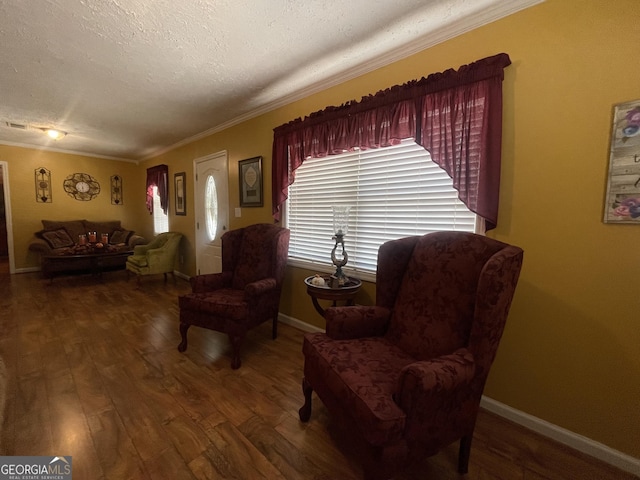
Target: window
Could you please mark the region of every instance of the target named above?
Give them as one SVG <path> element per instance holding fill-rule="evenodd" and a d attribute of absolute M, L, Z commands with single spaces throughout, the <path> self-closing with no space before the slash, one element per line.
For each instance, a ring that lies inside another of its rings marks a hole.
<path fill-rule="evenodd" d="M 330 253 L 334 245 L 332 205 L 351 205 L 348 232 L 345 236 L 345 246 L 349 259 L 345 269 L 355 272 L 360 278 L 373 279 L 376 269 L 378 247 L 389 240 L 443 230 L 474 231 L 476 216 L 458 198 L 458 194 L 446 172 L 430 160 L 429 152 L 409 138 L 396 146 L 354 152 L 314 159 L 308 159 L 296 170 L 295 181 L 289 188 L 286 223 L 291 232 L 289 255 L 291 263 L 317 270 L 333 272 Z"/>
<path fill-rule="evenodd" d="M 205 208 L 206 229 L 209 241 L 213 241 L 216 237 L 218 226 L 218 202 L 215 181 L 214 177 L 212 175 L 208 175 L 205 188 Z"/>
<path fill-rule="evenodd" d="M 155 235 L 169 231 L 168 222 L 168 216 L 163 210 L 161 206 L 160 198 L 157 186 L 153 186 L 153 209 L 154 231 Z"/>

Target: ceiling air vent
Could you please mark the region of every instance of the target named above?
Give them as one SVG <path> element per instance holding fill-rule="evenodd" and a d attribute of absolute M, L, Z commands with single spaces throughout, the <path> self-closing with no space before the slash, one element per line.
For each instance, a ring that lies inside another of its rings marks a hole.
<path fill-rule="evenodd" d="M 8 127 L 22 130 L 26 130 L 28 129 L 27 125 L 19 124 L 11 122 L 6 122 L 6 124 Z"/>

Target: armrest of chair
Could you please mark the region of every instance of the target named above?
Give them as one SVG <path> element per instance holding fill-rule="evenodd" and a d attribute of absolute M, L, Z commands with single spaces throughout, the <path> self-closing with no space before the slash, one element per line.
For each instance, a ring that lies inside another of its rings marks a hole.
<path fill-rule="evenodd" d="M 153 248 L 147 250 L 146 253 L 148 265 L 151 266 L 159 264 L 168 261 L 168 259 L 174 259 L 165 249 L 161 248 Z"/>
<path fill-rule="evenodd" d="M 140 235 L 134 234 L 129 238 L 127 244 L 130 249 L 135 249 L 136 246 L 143 245 L 147 243 L 146 239 Z"/>
<path fill-rule="evenodd" d="M 271 291 L 275 289 L 277 285 L 276 278 L 267 278 L 250 283 L 245 286 L 245 294 L 254 297 L 262 295 Z"/>
<path fill-rule="evenodd" d="M 476 368 L 473 354 L 465 348 L 461 348 L 452 354 L 425 361 L 418 361 L 405 366 L 400 373 L 397 392 L 394 396 L 396 402 L 408 416 L 415 415 L 419 416 L 432 415 L 442 411 L 442 406 L 454 404 L 457 397 L 456 393 L 462 387 L 469 386 L 473 380 Z"/>
<path fill-rule="evenodd" d="M 330 307 L 325 310 L 326 332 L 329 337 L 335 339 L 350 339 L 379 336 L 383 335 L 386 331 L 390 318 L 391 313 L 389 309 L 377 306 L 344 306 L 340 307 Z"/>
<path fill-rule="evenodd" d="M 134 255 L 146 255 L 146 253 L 149 248 L 148 244 L 144 244 L 140 245 L 135 245 L 133 248 Z"/>
<path fill-rule="evenodd" d="M 221 272 L 223 273 L 205 274 L 189 278 L 193 293 L 205 292 L 227 287 L 231 282 L 231 273 L 227 272 Z"/>

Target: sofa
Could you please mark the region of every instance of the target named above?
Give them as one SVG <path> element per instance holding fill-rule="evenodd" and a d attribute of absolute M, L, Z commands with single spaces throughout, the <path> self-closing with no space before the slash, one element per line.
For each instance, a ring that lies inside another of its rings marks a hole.
<path fill-rule="evenodd" d="M 102 252 L 111 253 L 132 251 L 136 245 L 146 244 L 145 238 L 123 227 L 120 220 L 100 221 L 79 220 L 59 221 L 42 220 L 43 229 L 35 233 L 29 245 L 29 250 L 40 255 L 42 271 L 47 270 L 46 266 L 47 260 L 53 257 L 69 257 L 69 261 L 56 261 L 56 272 L 70 271 L 82 269 L 77 261 L 72 260 L 70 256 L 88 253 L 97 253 Z M 126 256 L 120 256 L 114 259 L 118 264 L 110 265 L 115 268 L 124 268 L 126 263 Z M 88 236 L 88 232 L 96 232 L 97 238 L 93 245 L 88 245 L 90 240 Z M 86 235 L 87 245 L 83 246 L 78 245 L 81 235 Z M 106 245 L 101 242 L 102 234 L 108 234 L 109 238 Z M 99 245 L 99 249 L 95 249 L 95 245 Z"/>

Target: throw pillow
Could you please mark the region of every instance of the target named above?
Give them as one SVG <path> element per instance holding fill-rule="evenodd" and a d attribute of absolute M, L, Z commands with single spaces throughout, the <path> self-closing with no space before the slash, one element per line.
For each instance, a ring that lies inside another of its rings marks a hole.
<path fill-rule="evenodd" d="M 84 220 L 55 221 L 46 220 L 42 220 L 43 230 L 46 231 L 50 231 L 57 230 L 63 228 L 67 231 L 71 238 L 76 242 L 78 241 L 78 235 L 87 233 L 88 229 L 85 228 L 84 224 Z"/>
<path fill-rule="evenodd" d="M 127 230 L 114 230 L 110 236 L 109 241 L 110 244 L 118 244 L 127 243 L 129 239 L 134 232 Z"/>
<path fill-rule="evenodd" d="M 53 249 L 65 247 L 69 247 L 74 245 L 74 242 L 65 228 L 61 228 L 54 230 L 47 230 L 40 232 L 40 237 L 44 239 Z"/>

